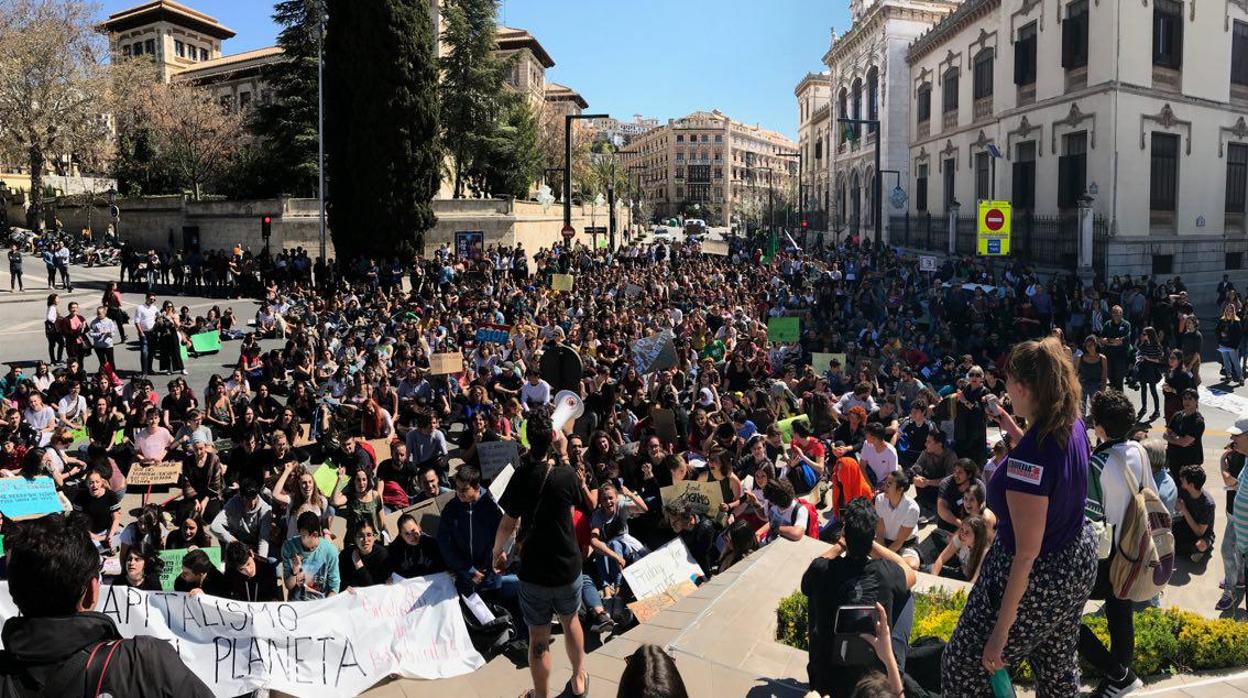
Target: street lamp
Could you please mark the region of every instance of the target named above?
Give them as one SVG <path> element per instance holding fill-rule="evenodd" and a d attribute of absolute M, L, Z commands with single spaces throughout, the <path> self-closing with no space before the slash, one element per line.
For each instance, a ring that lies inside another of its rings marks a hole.
<path fill-rule="evenodd" d="M 318 42 L 317 40 L 318 60 L 318 174 L 319 184 L 318 201 L 320 244 L 320 258 L 323 263 L 327 263 L 327 237 L 325 195 L 325 178 L 324 165 L 325 161 L 324 128 L 324 50 L 325 26 L 327 11 L 324 5 L 324 0 L 316 0 Z"/>
<path fill-rule="evenodd" d="M 805 220 L 803 193 L 803 180 L 804 156 L 801 152 L 793 153 L 778 152 L 775 156 L 790 158 L 798 158 L 799 180 L 798 196 L 799 210 L 799 224 Z"/>
<path fill-rule="evenodd" d="M 569 241 L 575 234 L 575 230 L 571 224 L 571 136 L 572 124 L 573 120 L 605 119 L 609 118 L 609 114 L 565 114 L 564 155 L 564 224 L 561 232 L 564 238 Z"/>
<path fill-rule="evenodd" d="M 633 205 L 639 206 L 644 193 L 641 176 L 639 175 L 637 181 L 637 186 L 634 192 L 635 198 L 630 197 L 629 224 L 628 238 L 631 239 L 631 235 L 633 231 Z M 648 169 L 646 165 L 628 165 L 631 180 L 631 173 L 635 170 L 640 170 L 645 171 Z"/>
<path fill-rule="evenodd" d="M 881 219 L 882 211 L 881 201 L 882 189 L 881 157 L 881 146 L 882 134 L 879 127 L 880 123 L 879 119 L 866 119 L 838 118 L 838 123 L 858 125 L 863 124 L 875 127 L 876 137 L 874 145 L 874 168 L 875 176 L 873 184 L 873 214 L 875 221 L 875 243 L 877 247 L 882 243 L 882 223 Z"/>

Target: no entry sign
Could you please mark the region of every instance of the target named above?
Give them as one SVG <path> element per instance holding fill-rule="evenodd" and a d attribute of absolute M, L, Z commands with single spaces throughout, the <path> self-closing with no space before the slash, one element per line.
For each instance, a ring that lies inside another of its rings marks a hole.
<path fill-rule="evenodd" d="M 981 256 L 1008 256 L 1010 247 L 1011 221 L 1011 204 L 1007 201 L 995 201 L 981 200 L 978 204 L 977 253 Z"/>

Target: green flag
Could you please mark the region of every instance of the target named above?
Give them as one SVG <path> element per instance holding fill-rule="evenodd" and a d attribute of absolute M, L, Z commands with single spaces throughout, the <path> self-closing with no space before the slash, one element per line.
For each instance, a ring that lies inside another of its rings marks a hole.
<path fill-rule="evenodd" d="M 762 262 L 765 264 L 770 264 L 775 257 L 779 249 L 778 238 L 775 232 L 770 231 L 765 253 L 762 258 Z"/>

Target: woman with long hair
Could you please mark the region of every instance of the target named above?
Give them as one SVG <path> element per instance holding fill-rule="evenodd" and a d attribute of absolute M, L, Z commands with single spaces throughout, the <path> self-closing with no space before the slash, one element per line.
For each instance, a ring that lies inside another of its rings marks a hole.
<path fill-rule="evenodd" d="M 286 461 L 281 474 L 273 486 L 273 500 L 283 505 L 286 511 L 285 522 L 286 536 L 296 535 L 298 517 L 305 512 L 314 512 L 321 521 L 323 530 L 328 534 L 333 517 L 333 511 L 328 500 L 319 489 L 311 472 L 301 464 L 297 464 L 293 461 Z M 293 478 L 294 486 L 288 486 L 288 481 Z"/>
<path fill-rule="evenodd" d="M 1140 386 L 1140 407 L 1136 419 L 1142 419 L 1148 410 L 1148 396 L 1151 392 L 1154 407 L 1151 415 L 1147 420 L 1151 422 L 1157 418 L 1161 410 L 1157 385 L 1160 381 L 1165 364 L 1165 351 L 1160 342 L 1156 330 L 1150 326 L 1142 329 L 1136 350 L 1136 376 Z"/>
<path fill-rule="evenodd" d="M 1163 410 L 1163 418 L 1167 422 L 1174 413 L 1182 410 L 1182 394 L 1186 389 L 1196 387 L 1196 381 L 1184 362 L 1184 357 L 1181 350 L 1175 349 L 1170 352 L 1164 383 L 1162 388 L 1164 397 Z"/>
<path fill-rule="evenodd" d="M 354 541 L 356 532 L 361 522 L 366 521 L 370 523 L 374 530 L 384 535 L 387 531 L 381 516 L 383 483 L 379 481 L 366 469 L 360 468 L 352 476 L 346 486 L 335 494 L 332 501 L 334 507 L 345 512 L 347 527 L 346 540 Z M 338 484 L 346 480 L 346 468 L 338 468 Z"/>
<path fill-rule="evenodd" d="M 1087 405 L 1092 395 L 1105 389 L 1108 383 L 1108 358 L 1099 351 L 1100 341 L 1096 334 L 1090 334 L 1084 339 L 1083 350 L 1076 363 L 1078 380 L 1082 395 L 1081 412 L 1086 411 Z"/>
<path fill-rule="evenodd" d="M 1093 587 L 1097 568 L 1097 541 L 1083 513 L 1088 489 L 1089 445 L 1086 426 L 1080 416 L 1081 392 L 1077 374 L 1057 339 L 1050 338 L 1016 344 L 1007 361 L 1007 389 L 1015 414 L 1028 420 L 1025 433 L 1005 410 L 996 416 L 1003 431 L 1012 435 L 1017 445 L 988 483 L 987 502 L 998 518 L 997 533 L 981 566 L 980 573 L 942 659 L 942 681 L 968 695 L 990 694 L 989 679 L 994 673 L 1027 659 L 1035 675 L 1037 692 L 1042 695 L 1075 695 L 1079 686 L 1076 655 L 1081 613 Z"/>
<path fill-rule="evenodd" d="M 831 519 L 836 521 L 840 518 L 842 509 L 851 501 L 861 498 L 871 501 L 874 496 L 874 490 L 857 460 L 848 456 L 838 458 L 835 462 L 831 476 L 833 497 L 832 506 L 833 511 Z"/>
<path fill-rule="evenodd" d="M 1244 378 L 1239 351 L 1240 344 L 1244 329 L 1235 304 L 1227 302 L 1223 307 L 1221 315 L 1216 326 L 1216 330 L 1218 341 L 1218 350 L 1223 366 L 1223 374 L 1228 381 L 1243 386 Z"/>
<path fill-rule="evenodd" d="M 975 583 L 982 561 L 992 537 L 985 520 L 977 516 L 968 516 L 962 520 L 956 535 L 951 536 L 948 543 L 931 566 L 930 574 Z M 944 568 L 944 565 L 956 557 L 959 564 L 956 568 Z"/>
<path fill-rule="evenodd" d="M 44 327 L 45 335 L 48 343 L 49 363 L 54 364 L 61 363 L 65 348 L 62 336 L 58 329 L 58 323 L 60 319 L 58 294 L 52 293 L 47 296 Z"/>

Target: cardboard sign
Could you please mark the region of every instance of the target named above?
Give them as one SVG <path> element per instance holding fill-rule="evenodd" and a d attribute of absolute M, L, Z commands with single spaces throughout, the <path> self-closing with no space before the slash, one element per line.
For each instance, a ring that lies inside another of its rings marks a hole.
<path fill-rule="evenodd" d="M 937 272 L 937 258 L 934 256 L 924 255 L 919 257 L 919 269 L 923 272 Z"/>
<path fill-rule="evenodd" d="M 36 518 L 46 514 L 63 512 L 63 508 L 52 478 L 47 475 L 30 479 L 19 477 L 0 478 L 0 514 L 9 519 Z"/>
<path fill-rule="evenodd" d="M 721 241 L 707 240 L 702 242 L 701 246 L 703 254 L 719 256 L 729 256 L 729 245 L 727 241 Z"/>
<path fill-rule="evenodd" d="M 802 421 L 809 425 L 809 417 L 806 415 L 801 415 L 783 420 L 777 421 L 775 425 L 780 429 L 784 443 L 787 445 L 792 440 L 792 428 L 794 423 L 798 421 Z"/>
<path fill-rule="evenodd" d="M 678 537 L 623 569 L 623 576 L 636 597 L 642 599 L 661 593 L 670 588 L 683 582 L 696 583 L 697 579 L 705 577 L 704 572 L 693 558 L 682 539 Z"/>
<path fill-rule="evenodd" d="M 457 231 L 455 234 L 455 248 L 457 257 L 462 260 L 477 259 L 483 256 L 484 252 L 484 231 Z"/>
<path fill-rule="evenodd" d="M 647 623 L 662 611 L 674 605 L 682 599 L 694 593 L 697 588 L 690 580 L 683 580 L 659 593 L 628 604 L 627 608 L 633 613 L 639 623 Z"/>
<path fill-rule="evenodd" d="M 131 468 L 126 478 L 126 486 L 145 486 L 175 484 L 180 478 L 182 470 L 182 462 L 165 462 L 145 467 L 136 462 Z"/>
<path fill-rule="evenodd" d="M 163 564 L 160 580 L 162 589 L 166 591 L 173 591 L 175 579 L 179 576 L 182 570 L 182 560 L 185 555 L 195 548 L 161 550 L 159 554 Z M 222 560 L 222 549 L 218 547 L 199 548 L 203 550 L 219 571 L 224 571 Z"/>
<path fill-rule="evenodd" d="M 677 356 L 672 334 L 670 330 L 664 330 L 663 332 L 635 341 L 631 348 L 634 364 L 639 373 L 646 373 L 675 367 L 678 363 Z"/>
<path fill-rule="evenodd" d="M 318 488 L 325 497 L 332 497 L 337 490 L 338 478 L 337 470 L 332 464 L 327 462 L 313 472 L 313 478 Z"/>
<path fill-rule="evenodd" d="M 490 493 L 496 502 L 500 501 L 515 471 L 514 467 L 509 463 L 498 474 L 493 480 L 488 488 Z M 2 545 L 3 536 L 0 536 L 0 557 L 3 553 Z"/>
<path fill-rule="evenodd" d="M 222 344 L 219 332 L 214 330 L 193 335 L 190 338 L 193 350 L 198 354 L 219 352 L 222 348 Z"/>
<path fill-rule="evenodd" d="M 481 476 L 484 480 L 494 480 L 507 466 L 515 466 L 519 464 L 519 444 L 514 441 L 494 441 L 477 444 L 477 453 L 480 464 Z"/>
<path fill-rule="evenodd" d="M 431 375 L 441 375 L 456 374 L 463 371 L 463 357 L 461 352 L 444 352 L 430 355 L 430 371 Z"/>
<path fill-rule="evenodd" d="M 552 290 L 557 292 L 561 291 L 572 292 L 574 283 L 574 276 L 570 274 L 552 274 Z"/>
<path fill-rule="evenodd" d="M 485 324 L 478 328 L 474 338 L 477 343 L 491 342 L 499 344 L 503 344 L 507 342 L 511 333 L 511 327 L 507 325 Z"/>
<path fill-rule="evenodd" d="M 800 337 L 800 319 L 796 317 L 773 317 L 768 320 L 767 331 L 767 337 L 769 341 L 785 343 L 797 342 Z"/>
<path fill-rule="evenodd" d="M 699 482 L 686 480 L 660 489 L 662 504 L 666 507 L 670 504 L 678 503 L 689 507 L 693 513 L 701 515 L 718 522 L 722 522 L 726 517 L 726 512 L 722 512 L 720 508 L 723 503 L 721 485 L 717 482 Z"/>

